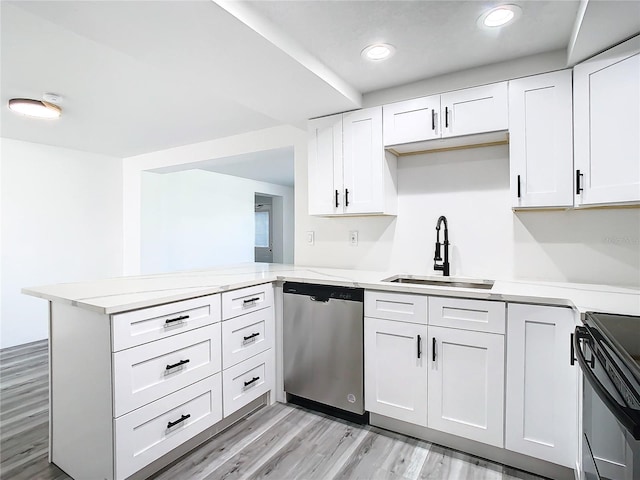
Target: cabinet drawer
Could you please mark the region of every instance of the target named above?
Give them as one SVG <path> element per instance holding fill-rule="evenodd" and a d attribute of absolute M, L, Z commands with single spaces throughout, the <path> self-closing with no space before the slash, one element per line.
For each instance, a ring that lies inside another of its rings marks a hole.
<path fill-rule="evenodd" d="M 223 371 L 223 408 L 224 416 L 226 417 L 245 405 L 269 391 L 273 389 L 274 383 L 274 367 L 273 348 L 228 369 Z"/>
<path fill-rule="evenodd" d="M 273 306 L 273 286 L 271 282 L 266 284 L 258 285 L 228 292 L 222 293 L 222 318 L 226 320 L 243 314 Z"/>
<path fill-rule="evenodd" d="M 433 325 L 468 330 L 505 334 L 505 328 L 506 312 L 505 303 L 499 302 L 441 297 L 429 297 L 429 325 Z"/>
<path fill-rule="evenodd" d="M 221 372 L 207 378 L 119 418 L 114 421 L 115 439 L 115 466 L 117 479 L 124 479 L 172 450 L 194 436 L 220 421 L 222 417 L 222 399 Z"/>
<path fill-rule="evenodd" d="M 220 371 L 221 367 L 221 327 L 218 323 L 212 325 L 113 354 L 114 378 L 114 416 L 118 417 L 130 411 Z"/>
<path fill-rule="evenodd" d="M 257 354 L 273 347 L 274 341 L 274 310 L 272 306 L 261 310 L 237 317 L 226 321 L 222 323 L 222 356 L 223 368 L 226 369 Z"/>
<path fill-rule="evenodd" d="M 221 320 L 220 305 L 220 295 L 207 296 L 114 315 L 111 317 L 112 329 L 113 351 L 118 351 L 152 341 L 160 339 L 217 322 Z"/>
<path fill-rule="evenodd" d="M 364 316 L 369 317 L 401 321 L 422 324 L 427 324 L 427 296 L 395 293 L 371 291 L 365 291 Z"/>

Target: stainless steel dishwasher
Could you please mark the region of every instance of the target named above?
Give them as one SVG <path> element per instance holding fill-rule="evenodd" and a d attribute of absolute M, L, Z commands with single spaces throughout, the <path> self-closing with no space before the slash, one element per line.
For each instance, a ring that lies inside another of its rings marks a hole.
<path fill-rule="evenodd" d="M 283 335 L 284 361 L 284 387 L 290 401 L 321 410 L 356 421 L 365 422 L 363 376 L 363 289 L 287 282 L 283 286 L 284 298 Z"/>

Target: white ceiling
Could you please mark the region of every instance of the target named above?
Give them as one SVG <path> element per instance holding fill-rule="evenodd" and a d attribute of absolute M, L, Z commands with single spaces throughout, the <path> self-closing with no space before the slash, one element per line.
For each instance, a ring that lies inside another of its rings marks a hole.
<path fill-rule="evenodd" d="M 294 186 L 294 150 L 292 146 L 275 149 L 250 153 L 206 161 L 161 168 L 152 171 L 156 173 L 169 173 L 191 169 L 198 169 L 275 184 L 292 187 Z"/>
<path fill-rule="evenodd" d="M 483 9 L 503 2 L 493 1 L 259 1 L 241 2 L 209 1 L 1 1 L 1 136 L 122 157 L 218 138 L 282 124 L 304 125 L 307 118 L 358 108 L 363 93 L 525 55 L 570 47 L 569 57 L 583 58 L 640 31 L 639 2 L 512 0 L 523 8 L 522 18 L 494 34 L 477 28 L 475 22 Z M 63 116 L 56 121 L 37 121 L 12 114 L 5 106 L 10 97 L 40 98 L 45 91 L 64 95 Z M 372 64 L 361 59 L 360 52 L 366 44 L 380 40 L 394 44 L 399 50 L 387 63 Z"/>

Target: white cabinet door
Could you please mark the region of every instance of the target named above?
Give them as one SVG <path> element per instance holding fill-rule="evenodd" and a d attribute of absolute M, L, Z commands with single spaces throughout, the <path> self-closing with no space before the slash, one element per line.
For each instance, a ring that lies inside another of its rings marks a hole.
<path fill-rule="evenodd" d="M 382 141 L 382 107 L 375 107 L 344 114 L 343 119 L 343 148 L 344 212 L 349 214 L 383 212 L 384 208 L 384 168 L 385 156 Z"/>
<path fill-rule="evenodd" d="M 309 120 L 308 133 L 309 138 L 308 151 L 308 167 L 309 215 L 324 215 L 342 212 L 341 202 L 342 188 L 342 114 Z"/>
<path fill-rule="evenodd" d="M 507 81 L 499 83 L 450 92 L 441 95 L 441 112 L 442 138 L 449 137 L 495 131 L 508 129 L 508 112 Z"/>
<path fill-rule="evenodd" d="M 383 134 L 385 146 L 409 143 L 440 138 L 440 95 L 434 95 L 386 105 L 383 106 Z"/>
<path fill-rule="evenodd" d="M 572 122 L 572 76 L 571 69 L 509 81 L 509 142 L 512 207 L 573 207 L 573 145 Z"/>
<path fill-rule="evenodd" d="M 422 426 L 427 425 L 427 401 L 426 342 L 427 326 L 423 325 L 365 317 L 365 336 L 364 340 L 365 360 L 365 410 Z"/>
<path fill-rule="evenodd" d="M 574 467 L 577 430 L 577 406 L 576 377 L 579 373 L 577 366 L 570 366 L 570 343 L 575 324 L 574 312 L 570 309 L 565 308 L 516 304 L 508 304 L 506 415 L 506 435 L 505 448 L 520 453 L 572 468 Z"/>
<path fill-rule="evenodd" d="M 574 101 L 575 157 L 576 179 L 580 183 L 576 187 L 575 205 L 583 205 L 640 202 L 640 36 L 632 39 L 574 67 Z"/>
<path fill-rule="evenodd" d="M 498 447 L 503 447 L 504 443 L 503 429 L 504 401 L 504 335 L 429 326 L 428 359 L 430 365 L 428 376 L 428 427 L 434 429 Z"/>

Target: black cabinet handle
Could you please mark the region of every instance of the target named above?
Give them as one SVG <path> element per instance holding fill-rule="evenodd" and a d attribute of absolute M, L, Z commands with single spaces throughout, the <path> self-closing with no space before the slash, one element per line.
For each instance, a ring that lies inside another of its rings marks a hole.
<path fill-rule="evenodd" d="M 570 338 L 570 364 L 573 366 L 576 360 L 575 356 L 574 339 L 574 333 L 571 333 Z"/>
<path fill-rule="evenodd" d="M 345 206 L 349 207 L 349 190 L 347 189 L 345 189 Z"/>
<path fill-rule="evenodd" d="M 435 362 L 436 360 L 436 340 L 434 336 L 432 339 L 432 361 Z"/>
<path fill-rule="evenodd" d="M 185 360 L 182 360 L 174 364 L 170 365 L 166 365 L 166 370 L 170 370 L 177 367 L 184 365 L 190 362 L 189 358 Z"/>
<path fill-rule="evenodd" d="M 169 429 L 183 422 L 189 418 L 190 418 L 191 415 L 189 414 L 185 414 L 187 415 L 182 415 L 179 419 L 173 422 L 169 421 L 167 425 L 167 429 Z"/>
<path fill-rule="evenodd" d="M 260 300 L 260 297 L 254 297 L 252 298 L 243 300 L 243 304 L 247 304 L 256 302 L 256 301 Z"/>
<path fill-rule="evenodd" d="M 253 377 L 252 380 L 243 382 L 245 387 L 246 387 L 254 383 L 260 379 L 260 377 Z"/>
<path fill-rule="evenodd" d="M 421 357 L 421 336 L 419 335 L 417 335 L 417 358 L 420 359 Z"/>
<path fill-rule="evenodd" d="M 432 130 L 436 131 L 435 130 L 436 126 L 435 125 L 435 111 L 436 110 L 432 109 Z"/>
<path fill-rule="evenodd" d="M 583 188 L 581 186 L 581 177 L 583 177 L 583 174 L 581 174 L 579 169 L 577 170 L 576 171 L 576 194 L 580 195 L 579 194 L 583 191 Z"/>
<path fill-rule="evenodd" d="M 335 190 L 335 207 L 337 208 L 339 205 L 338 199 L 339 197 L 339 191 L 337 190 Z"/>
<path fill-rule="evenodd" d="M 244 341 L 250 340 L 251 339 L 260 335 L 260 333 L 254 333 L 248 336 L 245 336 L 243 337 Z"/>
<path fill-rule="evenodd" d="M 165 321 L 165 325 L 168 325 L 172 323 L 181 321 L 189 318 L 189 315 L 183 315 L 172 319 L 166 319 Z"/>
<path fill-rule="evenodd" d="M 448 107 L 445 107 L 445 128 L 448 128 L 449 126 L 449 120 L 448 118 L 449 114 Z"/>
<path fill-rule="evenodd" d="M 519 175 L 517 175 L 517 198 L 521 198 L 521 184 L 520 179 L 521 181 L 521 176 Z"/>

